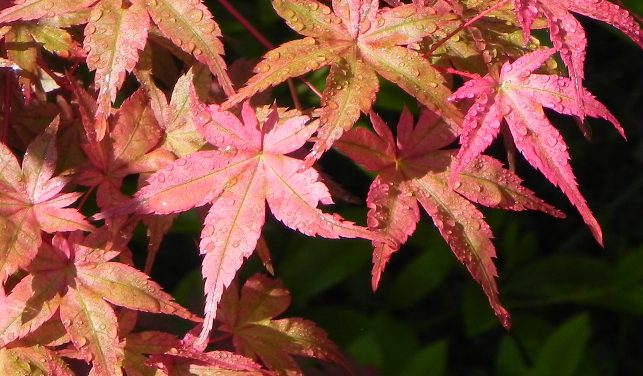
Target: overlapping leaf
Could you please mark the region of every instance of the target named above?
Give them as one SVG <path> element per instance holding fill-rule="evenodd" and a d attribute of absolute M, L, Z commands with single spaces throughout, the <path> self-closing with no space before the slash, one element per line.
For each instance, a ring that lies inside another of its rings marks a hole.
<path fill-rule="evenodd" d="M 291 301 L 290 294 L 279 282 L 258 274 L 247 280 L 239 293 L 237 286 L 233 284 L 225 293 L 221 303 L 219 319 L 223 323 L 222 330 L 232 334 L 234 347 L 239 353 L 254 359 L 260 359 L 267 367 L 276 371 L 280 374 L 301 375 L 301 370 L 292 355 L 306 356 L 345 365 L 345 361 L 335 344 L 330 341 L 325 332 L 310 321 L 299 318 L 274 319 L 287 309 Z"/>
<path fill-rule="evenodd" d="M 80 229 L 89 231 L 93 228 L 76 209 L 67 207 L 77 200 L 79 193 L 61 193 L 70 178 L 54 176 L 57 158 L 56 143 L 56 134 L 58 127 L 58 118 L 56 118 L 43 133 L 32 142 L 26 152 L 21 167 L 16 158 L 6 146 L 0 143 L 0 218 L 1 234 L 0 249 L 0 282 L 19 268 L 25 267 L 35 256 L 41 241 L 41 230 L 50 233 Z"/>
<path fill-rule="evenodd" d="M 301 171 L 301 161 L 284 155 L 300 148 L 317 128 L 317 122 L 308 123 L 307 116 L 293 116 L 279 123 L 277 110 L 273 110 L 264 121 L 259 121 L 246 101 L 242 111 L 243 123 L 233 115 L 213 105 L 206 108 L 195 98 L 192 110 L 199 128 L 208 142 L 217 147 L 217 150 L 199 151 L 182 158 L 156 173 L 148 181 L 149 185 L 137 192 L 134 205 L 140 213 L 169 214 L 212 203 L 201 236 L 200 250 L 205 255 L 202 271 L 206 280 L 205 289 L 207 296 L 205 311 L 206 319 L 199 343 L 205 345 L 216 311 L 216 307 L 224 288 L 232 281 L 244 258 L 250 256 L 255 248 L 265 220 L 265 202 L 267 201 L 274 216 L 287 226 L 310 236 L 318 235 L 329 238 L 356 237 L 382 240 L 376 234 L 332 215 L 321 212 L 316 206 L 320 203 L 328 204 L 332 202 L 326 187 L 318 181 L 318 173 L 311 168 Z"/>
<path fill-rule="evenodd" d="M 117 113 L 108 137 L 98 142 L 91 142 L 82 145 L 90 163 L 78 176 L 78 183 L 91 187 L 97 187 L 97 203 L 102 208 L 112 207 L 129 199 L 121 191 L 121 186 L 124 178 L 128 175 L 155 172 L 173 160 L 173 156 L 165 150 L 156 148 L 161 142 L 161 130 L 146 99 L 143 91 L 139 90 L 126 100 Z"/>
<path fill-rule="evenodd" d="M 101 0 L 99 4 L 93 8 L 85 32 L 84 49 L 88 51 L 87 64 L 90 69 L 96 71 L 95 80 L 98 91 L 97 122 L 96 135 L 88 135 L 100 141 L 105 134 L 105 118 L 110 115 L 111 105 L 115 98 L 118 90 L 124 81 L 126 72 L 132 71 L 138 59 L 139 50 L 144 49 L 150 24 L 149 16 L 143 6 L 135 3 L 124 10 L 122 0 Z"/>
<path fill-rule="evenodd" d="M 119 342 L 117 335 L 117 319 L 113 309 L 108 303 L 140 311 L 171 314 L 191 320 L 199 320 L 178 304 L 145 274 L 127 265 L 109 260 L 118 255 L 118 251 L 96 248 L 90 238 L 85 239 L 77 232 L 67 237 L 56 233 L 51 243 L 43 243 L 37 256 L 27 268 L 30 274 L 21 280 L 2 301 L 0 308 L 0 344 L 5 345 L 23 337 L 37 329 L 58 311 L 62 323 L 73 344 L 83 357 L 90 360 L 96 374 L 120 375 L 123 356 L 123 344 Z"/>
<path fill-rule="evenodd" d="M 571 12 L 581 14 L 607 23 L 620 30 L 643 48 L 643 35 L 638 20 L 626 10 L 611 2 L 606 0 L 514 0 L 514 5 L 522 26 L 525 40 L 530 36 L 531 26 L 538 14 L 542 14 L 547 20 L 549 28 L 549 36 L 569 71 L 570 78 L 577 93 L 574 98 L 578 103 L 580 111 L 579 115 L 582 119 L 585 115 L 582 108 L 583 94 L 582 81 L 584 77 L 584 65 L 587 41 L 583 27 Z"/>
<path fill-rule="evenodd" d="M 578 189 L 570 164 L 566 145 L 560 134 L 547 119 L 543 111 L 543 106 L 564 114 L 580 116 L 584 114 L 609 120 L 623 136 L 623 129 L 613 115 L 584 88 L 579 92 L 571 80 L 563 77 L 536 74 L 532 73 L 536 69 L 556 51 L 552 49 L 543 49 L 524 56 L 512 63 L 505 63 L 499 77 L 495 79 L 489 75 L 468 82 L 453 94 L 452 99 L 476 98 L 475 103 L 471 107 L 465 117 L 461 139 L 461 145 L 453 171 L 454 176 L 461 171 L 489 145 L 499 133 L 502 119 L 506 120 L 516 145 L 530 164 L 542 172 L 552 183 L 560 188 L 577 208 L 598 242 L 602 244 L 602 235 L 600 227 Z M 578 95 L 583 96 L 579 101 Z"/>
<path fill-rule="evenodd" d="M 229 107 L 269 87 L 327 65 L 332 66 L 322 98 L 321 122 L 316 143 L 308 157 L 309 161 L 319 158 L 344 132 L 352 127 L 362 112 L 367 112 L 371 107 L 379 88 L 376 72 L 388 80 L 394 82 L 425 105 L 437 112 L 453 125 L 459 124 L 462 117 L 458 110 L 446 101 L 450 92 L 443 78 L 435 68 L 417 52 L 403 47 L 430 35 L 443 35 L 458 24 L 453 14 L 443 13 L 439 14 L 431 7 L 415 5 L 401 5 L 393 8 L 379 9 L 379 1 L 364 0 L 332 1 L 332 9 L 316 0 L 273 0 L 273 7 L 292 29 L 307 37 L 289 42 L 268 52 L 255 68 L 256 73 L 237 94 L 229 98 L 224 107 Z"/>
<path fill-rule="evenodd" d="M 437 116 L 428 110 L 423 113 L 415 127 L 411 113 L 404 109 L 397 127 L 397 142 L 386 124 L 375 113 L 370 114 L 376 134 L 362 127 L 349 131 L 336 144 L 336 148 L 367 169 L 380 172 L 370 187 L 367 200 L 369 227 L 387 234 L 398 242 L 395 246 L 374 241 L 372 286 L 375 290 L 388 260 L 414 231 L 419 218 L 418 201 L 433 220 L 436 226 L 460 262 L 465 265 L 475 280 L 480 284 L 496 314 L 505 327 L 509 327 L 509 315 L 500 303 L 495 281 L 496 270 L 492 260 L 495 256 L 495 248 L 491 242 L 492 234 L 481 213 L 469 201 L 492 207 L 514 210 L 535 209 L 557 216 L 562 215 L 559 211 L 535 197 L 533 193 L 520 185 L 520 179 L 493 158 L 484 156 L 478 157 L 472 167 L 463 170 L 456 176 L 455 191 L 448 186 L 452 158 L 457 150 L 439 150 L 456 139 L 457 131 L 438 120 Z"/>

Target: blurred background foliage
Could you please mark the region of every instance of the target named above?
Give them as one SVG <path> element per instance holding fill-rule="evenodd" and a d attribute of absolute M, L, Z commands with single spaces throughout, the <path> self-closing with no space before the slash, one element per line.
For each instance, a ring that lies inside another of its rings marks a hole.
<path fill-rule="evenodd" d="M 519 162 L 517 172 L 544 199 L 565 211 L 569 217 L 562 221 L 537 213 L 512 213 L 490 210 L 484 212 L 494 231 L 501 299 L 513 316 L 512 331 L 504 331 L 494 317 L 481 290 L 455 259 L 426 214 L 412 238 L 392 259 L 377 293 L 370 290 L 371 245 L 357 240 L 320 240 L 295 234 L 270 217 L 264 232 L 271 250 L 276 273 L 293 295 L 293 304 L 286 316 L 300 316 L 317 321 L 346 353 L 360 375 L 489 375 L 572 376 L 643 375 L 643 195 L 643 56 L 640 49 L 612 28 L 579 16 L 587 30 L 589 42 L 585 85 L 618 117 L 629 135 L 626 143 L 606 122 L 589 118 L 594 135 L 588 143 L 570 118 L 549 114 L 567 140 L 580 187 L 603 228 L 605 236 L 605 249 L 598 247 L 577 213 L 560 192 L 529 166 Z M 152 277 L 170 290 L 181 303 L 199 313 L 202 308 L 202 287 L 196 246 L 201 223 L 197 212 L 183 214 L 163 243 Z M 229 63 L 239 59 L 255 59 L 266 51 L 214 0 L 209 4 L 222 28 Z M 298 37 L 286 28 L 266 0 L 230 1 L 274 44 Z M 371 178 L 341 155 L 331 152 L 321 160 L 321 168 L 355 196 L 364 200 Z M 392 123 L 403 105 L 415 107 L 411 100 L 391 85 L 382 85 L 376 108 Z M 340 203 L 329 209 L 364 224 L 364 205 Z M 301 83 L 296 83 L 303 103 L 312 108 L 318 100 Z M 241 279 L 264 269 L 255 257 L 246 262 Z M 284 84 L 272 92 L 281 106 L 292 103 Z M 325 365 L 309 364 L 309 374 L 335 374 L 336 370 Z M 326 71 L 317 72 L 307 78 L 321 88 Z M 643 1 L 629 0 L 625 4 L 642 15 Z M 490 151 L 502 158 L 502 147 L 496 144 Z M 144 250 L 145 239 L 142 233 L 135 240 Z"/>

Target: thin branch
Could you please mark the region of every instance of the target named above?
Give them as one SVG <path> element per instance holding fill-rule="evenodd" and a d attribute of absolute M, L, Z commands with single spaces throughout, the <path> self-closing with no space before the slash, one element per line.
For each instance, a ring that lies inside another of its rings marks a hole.
<path fill-rule="evenodd" d="M 276 47 L 240 13 L 237 9 L 226 0 L 218 0 L 221 5 L 266 49 L 271 50 Z M 301 105 L 297 95 L 295 87 L 292 79 L 288 79 L 287 83 L 289 88 L 293 103 L 297 109 L 301 109 Z M 303 78 L 298 78 L 316 95 L 321 98 L 321 95 L 312 84 Z"/>
<path fill-rule="evenodd" d="M 510 0 L 500 0 L 499 2 L 487 9 L 483 11 L 450 33 L 444 38 L 437 42 L 424 56 L 430 56 L 434 53 L 436 49 L 443 45 L 444 43 L 463 30 L 491 12 L 497 9 L 506 4 Z"/>

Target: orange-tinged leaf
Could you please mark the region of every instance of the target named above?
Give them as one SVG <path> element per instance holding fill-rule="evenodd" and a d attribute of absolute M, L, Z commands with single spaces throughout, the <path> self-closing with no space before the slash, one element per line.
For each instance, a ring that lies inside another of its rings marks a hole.
<path fill-rule="evenodd" d="M 117 334 L 117 320 L 113 310 L 103 299 L 81 286 L 75 287 L 69 286 L 60 306 L 60 313 L 61 319 L 75 347 L 91 360 L 93 373 L 102 376 L 122 376 L 123 345 L 119 342 Z"/>
<path fill-rule="evenodd" d="M 260 359 L 265 365 L 281 374 L 291 374 L 298 375 L 302 373 L 297 363 L 291 355 L 305 356 L 333 362 L 345 366 L 345 361 L 335 344 L 330 341 L 324 331 L 311 322 L 300 318 L 289 318 L 274 320 L 275 316 L 282 314 L 288 307 L 291 301 L 290 294 L 279 281 L 270 279 L 257 273 L 245 282 L 239 298 L 237 289 L 227 292 L 221 305 L 223 330 L 231 333 L 233 337 L 233 344 L 238 352 L 254 359 Z"/>
<path fill-rule="evenodd" d="M 99 142 L 92 142 L 81 145 L 90 162 L 78 175 L 77 182 L 90 187 L 97 187 L 97 204 L 102 208 L 112 207 L 128 198 L 120 190 L 124 178 L 128 175 L 153 172 L 158 170 L 174 158 L 169 152 L 156 148 L 161 139 L 161 130 L 145 97 L 143 90 L 139 90 L 122 103 L 113 120 L 109 135 Z"/>
<path fill-rule="evenodd" d="M 83 9 L 97 2 L 97 0 L 24 0 L 17 3 L 13 6 L 5 9 L 0 12 L 0 23 L 5 23 L 20 20 L 32 20 L 47 17 L 51 17 Z"/>
<path fill-rule="evenodd" d="M 35 375 L 68 376 L 73 376 L 74 374 L 65 362 L 60 358 L 56 352 L 44 346 L 36 345 L 32 346 L 18 346 L 0 349 L 0 374 L 9 376 L 18 375 Z"/>
<path fill-rule="evenodd" d="M 164 292 L 158 284 L 150 280 L 146 274 L 124 264 L 115 262 L 103 262 L 105 263 L 92 264 L 82 267 L 78 266 L 76 278 L 81 283 L 89 290 L 113 304 L 135 310 L 147 312 L 172 314 L 185 319 L 198 321 L 197 317 L 176 303 L 170 295 Z"/>
<path fill-rule="evenodd" d="M 360 36 L 360 42 L 375 45 L 391 46 L 392 45 L 405 45 L 417 42 L 424 37 L 434 34 L 439 30 L 446 34 L 457 26 L 457 16 L 453 14 L 437 14 L 435 9 L 428 7 L 420 7 L 414 4 L 403 4 L 386 11 L 376 16 L 374 24 Z"/>
<path fill-rule="evenodd" d="M 462 121 L 462 115 L 456 107 L 446 100 L 452 92 L 445 86 L 446 82 L 440 73 L 426 60 L 418 53 L 409 49 L 397 46 L 376 48 L 368 46 L 362 46 L 360 50 L 362 58 L 385 78 L 390 81 L 395 83 L 407 92 L 416 98 L 424 105 L 444 118 L 446 122 L 455 127 L 459 127 Z"/>
<path fill-rule="evenodd" d="M 191 1 L 156 0 L 136 0 L 135 3 L 144 3 L 150 15 L 163 34 L 184 51 L 194 56 L 198 61 L 207 65 L 215 76 L 225 93 L 229 96 L 235 93 L 233 86 L 226 72 L 226 64 L 222 57 L 224 51 L 223 46 L 219 39 L 221 32 L 211 13 L 201 0 Z"/>
<path fill-rule="evenodd" d="M 330 64 L 337 59 L 339 54 L 350 47 L 351 43 L 344 41 L 333 43 L 320 43 L 310 36 L 306 38 L 287 42 L 265 54 L 262 61 L 254 68 L 255 74 L 236 95 L 232 96 L 223 104 L 223 108 L 228 108 L 250 97 L 256 93 L 285 81 L 291 77 L 296 77 Z"/>
<path fill-rule="evenodd" d="M 318 131 L 316 141 L 308 158 L 313 158 L 320 155 L 331 147 L 334 141 L 340 138 L 343 133 L 351 128 L 360 116 L 360 112 L 368 112 L 375 100 L 375 96 L 379 88 L 379 81 L 374 71 L 359 59 L 341 59 L 331 67 L 321 101 L 322 106 L 320 120 L 320 127 Z"/>
<path fill-rule="evenodd" d="M 41 241 L 40 231 L 53 232 L 81 229 L 89 231 L 93 229 L 78 210 L 65 207 L 73 203 L 80 195 L 76 193 L 59 194 L 69 179 L 53 176 L 57 161 L 56 134 L 58 127 L 58 118 L 55 118 L 52 122 L 28 147 L 20 170 L 16 159 L 5 146 L 0 144 L 0 214 L 4 217 L 0 225 L 4 225 L 3 233 L 4 241 L 0 243 L 0 281 L 21 267 L 25 267 L 35 256 Z"/>
<path fill-rule="evenodd" d="M 132 71 L 138 59 L 139 53 L 145 46 L 149 24 L 149 17 L 143 7 L 135 3 L 128 8 L 123 8 L 122 0 L 102 0 L 92 11 L 89 21 L 85 29 L 84 49 L 88 52 L 87 65 L 92 70 L 96 70 L 95 83 L 99 90 L 96 115 L 97 119 L 96 139 L 100 140 L 104 137 L 106 122 L 102 120 L 110 115 L 111 103 L 115 100 L 117 92 L 124 80 L 126 72 Z"/>
<path fill-rule="evenodd" d="M 342 25 L 341 20 L 328 6 L 315 0 L 273 0 L 272 4 L 278 15 L 283 18 L 292 29 L 305 36 L 342 40 L 340 39 L 349 39 L 346 28 Z"/>
<path fill-rule="evenodd" d="M 162 144 L 179 157 L 182 157 L 201 148 L 205 143 L 203 137 L 197 130 L 193 120 L 196 97 L 192 95 L 191 90 L 194 77 L 192 69 L 185 75 L 180 77 L 174 88 L 170 102 L 163 110 L 164 116 L 164 121 L 159 123 L 165 132 L 165 138 Z"/>
<path fill-rule="evenodd" d="M 53 278 L 46 283 L 42 283 L 42 279 L 29 275 L 22 279 L 12 290 L 10 294 L 4 297 L 0 297 L 0 347 L 5 346 L 14 340 L 22 338 L 36 329 L 52 317 L 58 308 L 57 289 L 61 281 L 56 279 L 56 276 L 49 274 Z"/>

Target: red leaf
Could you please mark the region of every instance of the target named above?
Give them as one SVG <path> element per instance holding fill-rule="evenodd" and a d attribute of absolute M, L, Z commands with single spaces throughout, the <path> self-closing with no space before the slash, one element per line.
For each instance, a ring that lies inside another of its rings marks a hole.
<path fill-rule="evenodd" d="M 243 123 L 233 115 L 214 105 L 207 108 L 195 101 L 196 124 L 208 142 L 216 146 L 218 150 L 197 152 L 178 160 L 150 177 L 149 184 L 138 192 L 132 205 L 143 213 L 165 214 L 182 211 L 211 202 L 212 206 L 204 222 L 200 245 L 201 253 L 205 255 L 203 263 L 203 274 L 206 280 L 205 287 L 207 297 L 205 311 L 206 319 L 198 342 L 199 346 L 205 346 L 216 312 L 216 308 L 225 287 L 229 285 L 245 258 L 251 255 L 256 247 L 265 219 L 265 202 L 267 201 L 274 216 L 289 227 L 311 236 L 318 235 L 330 238 L 355 237 L 384 241 L 379 235 L 317 209 L 319 202 L 327 204 L 332 202 L 327 189 L 318 179 L 318 173 L 312 169 L 301 170 L 301 161 L 285 155 L 300 148 L 316 129 L 317 123 L 306 124 L 308 117 L 294 116 L 280 122 L 276 108 L 264 119 L 257 120 L 254 110 L 245 102 L 242 111 Z"/>
<path fill-rule="evenodd" d="M 96 70 L 95 82 L 99 90 L 96 117 L 96 139 L 101 140 L 105 133 L 106 122 L 104 120 L 110 115 L 111 105 L 115 98 L 117 91 L 123 83 L 126 72 L 132 71 L 138 59 L 139 53 L 145 46 L 149 24 L 149 17 L 143 7 L 135 3 L 124 10 L 122 0 L 102 0 L 92 11 L 85 33 L 84 47 L 87 52 L 87 65 L 92 70 Z"/>
<path fill-rule="evenodd" d="M 239 296 L 236 288 L 226 292 L 220 306 L 221 313 L 219 317 L 223 324 L 223 330 L 233 334 L 233 344 L 238 352 L 254 359 L 258 358 L 268 367 L 282 374 L 302 374 L 297 362 L 293 359 L 292 354 L 330 361 L 346 366 L 345 360 L 335 345 L 327 337 L 326 333 L 312 322 L 299 318 L 290 318 L 275 320 L 274 317 L 283 313 L 291 303 L 290 294 L 279 281 L 270 279 L 262 275 L 256 274 L 246 281 Z"/>
<path fill-rule="evenodd" d="M 552 49 L 544 49 L 526 55 L 512 63 L 505 63 L 497 80 L 488 75 L 468 82 L 454 93 L 450 99 L 477 98 L 465 117 L 461 141 L 462 145 L 452 172 L 452 179 L 493 141 L 499 132 L 501 116 L 505 118 L 517 147 L 531 164 L 542 172 L 552 183 L 560 188 L 577 208 L 598 242 L 602 245 L 602 234 L 599 226 L 578 189 L 569 161 L 567 148 L 560 134 L 551 124 L 545 116 L 542 107 L 548 107 L 562 113 L 579 116 L 588 115 L 594 117 L 600 117 L 612 122 L 620 133 L 624 134 L 620 125 L 613 115 L 584 88 L 576 89 L 571 80 L 563 77 L 539 75 L 531 73 L 556 51 Z"/>
<path fill-rule="evenodd" d="M 19 268 L 24 268 L 35 256 L 41 241 L 40 230 L 48 232 L 67 231 L 79 229 L 91 231 L 92 227 L 76 209 L 65 207 L 73 203 L 80 195 L 76 193 L 60 194 L 69 178 L 53 177 L 57 159 L 56 142 L 56 134 L 58 127 L 58 117 L 28 146 L 21 169 L 16 159 L 5 145 L 0 144 L 0 215 L 4 217 L 0 223 L 4 225 L 1 237 L 5 237 L 0 243 L 0 282 Z"/>
<path fill-rule="evenodd" d="M 396 141 L 386 123 L 375 113 L 371 113 L 371 120 L 375 133 L 359 128 L 347 132 L 336 144 L 337 149 L 368 169 L 377 170 L 379 174 L 371 185 L 367 199 L 369 227 L 379 231 L 396 241 L 395 246 L 374 241 L 372 288 L 376 289 L 383 271 L 389 259 L 412 234 L 419 219 L 418 201 L 433 220 L 436 226 L 460 262 L 465 265 L 475 280 L 480 284 L 497 316 L 505 327 L 509 326 L 509 315 L 500 303 L 495 281 L 496 270 L 492 260 L 495 256 L 495 250 L 491 242 L 492 234 L 481 213 L 465 198 L 492 207 L 513 210 L 535 209 L 557 216 L 563 215 L 559 211 L 539 199 L 530 191 L 520 185 L 520 179 L 511 172 L 502 168 L 499 162 L 489 157 L 478 157 L 477 163 L 456 175 L 456 191 L 451 190 L 447 184 L 454 150 L 438 150 L 454 141 L 456 128 L 445 123 L 432 111 L 424 111 L 414 126 L 412 114 L 406 109 L 402 112 L 397 128 L 398 136 Z M 479 84 L 467 84 L 460 94 L 465 95 L 486 90 L 487 83 Z"/>

